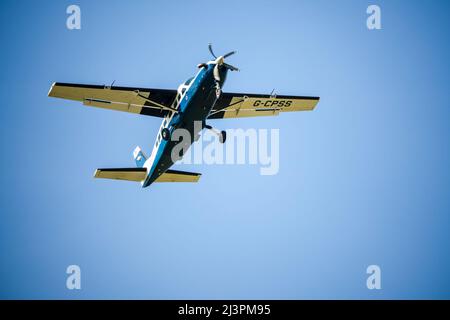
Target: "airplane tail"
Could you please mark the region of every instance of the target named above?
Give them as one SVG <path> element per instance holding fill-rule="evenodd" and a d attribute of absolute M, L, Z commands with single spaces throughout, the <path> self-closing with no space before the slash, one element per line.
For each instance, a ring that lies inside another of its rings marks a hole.
<path fill-rule="evenodd" d="M 135 159 L 136 166 L 141 168 L 143 167 L 145 162 L 146 162 L 147 158 L 140 147 L 138 146 L 137 146 L 134 151 L 133 153 L 134 161 Z"/>
<path fill-rule="evenodd" d="M 107 168 L 97 169 L 94 174 L 95 178 L 122 180 L 130 181 L 143 182 L 146 178 L 148 174 L 147 170 L 144 166 L 147 158 L 138 145 L 133 152 L 133 155 L 137 168 Z M 157 178 L 154 182 L 197 182 L 202 174 L 173 170 L 167 170 Z"/>

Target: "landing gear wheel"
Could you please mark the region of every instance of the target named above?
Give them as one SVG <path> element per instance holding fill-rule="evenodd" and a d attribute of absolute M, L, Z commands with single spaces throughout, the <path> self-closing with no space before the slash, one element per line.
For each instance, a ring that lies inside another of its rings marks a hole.
<path fill-rule="evenodd" d="M 226 131 L 221 131 L 219 138 L 220 143 L 223 143 L 221 144 L 225 143 L 226 139 Z"/>
<path fill-rule="evenodd" d="M 161 132 L 162 139 L 165 139 L 163 140 L 168 141 L 170 138 L 170 132 L 168 128 L 163 128 Z"/>

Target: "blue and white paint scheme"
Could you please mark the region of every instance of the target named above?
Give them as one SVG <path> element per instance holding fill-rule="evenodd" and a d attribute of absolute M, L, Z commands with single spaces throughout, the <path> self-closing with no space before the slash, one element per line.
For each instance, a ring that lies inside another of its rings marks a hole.
<path fill-rule="evenodd" d="M 219 132 L 206 124 L 206 120 L 213 119 L 247 117 L 277 115 L 281 112 L 313 110 L 320 98 L 316 97 L 273 95 L 266 95 L 246 93 L 223 93 L 222 88 L 224 84 L 229 70 L 238 71 L 236 67 L 225 63 L 225 59 L 235 53 L 234 51 L 218 57 L 214 53 L 210 44 L 209 49 L 214 59 L 206 63 L 199 64 L 197 74 L 180 85 L 177 90 L 107 86 L 61 83 L 53 83 L 48 94 L 52 97 L 81 101 L 84 105 L 163 118 L 151 153 L 148 159 L 139 146 L 133 152 L 136 167 L 132 168 L 97 169 L 93 177 L 111 179 L 135 181 L 141 182 L 143 188 L 155 182 L 197 182 L 201 174 L 173 170 L 169 169 L 177 159 L 173 159 L 172 154 L 173 148 L 178 144 L 183 142 L 171 138 L 176 129 L 186 129 L 193 138 L 189 143 L 193 143 L 203 129 L 212 130 L 219 135 L 220 142 L 224 143 L 226 139 L 226 131 Z"/>

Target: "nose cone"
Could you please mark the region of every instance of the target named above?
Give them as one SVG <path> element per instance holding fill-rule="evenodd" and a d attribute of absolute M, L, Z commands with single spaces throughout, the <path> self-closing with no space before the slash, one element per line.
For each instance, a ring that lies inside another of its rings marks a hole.
<path fill-rule="evenodd" d="M 215 61 L 216 64 L 221 65 L 224 63 L 224 58 L 225 57 L 222 56 L 218 57 Z"/>

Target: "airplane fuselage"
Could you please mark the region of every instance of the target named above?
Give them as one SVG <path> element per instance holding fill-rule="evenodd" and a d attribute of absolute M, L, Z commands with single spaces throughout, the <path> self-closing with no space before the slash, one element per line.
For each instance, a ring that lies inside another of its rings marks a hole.
<path fill-rule="evenodd" d="M 187 130 L 192 138 L 188 144 L 191 145 L 204 127 L 205 121 L 218 98 L 217 90 L 223 87 L 228 69 L 224 68 L 219 68 L 220 81 L 217 81 L 214 75 L 214 64 L 207 64 L 200 68 L 196 76 L 180 86 L 178 90 L 177 96 L 172 106 L 178 112 L 169 112 L 162 122 L 151 156 L 146 161 L 144 166 L 147 170 L 147 177 L 142 183 L 142 187 L 147 187 L 174 164 L 174 160 L 172 156 L 172 151 L 175 146 L 184 141 L 172 141 L 172 139 L 165 140 L 162 136 L 162 129 L 167 128 L 172 133 L 177 129 L 183 129 Z M 195 124 L 201 123 L 201 126 Z"/>

